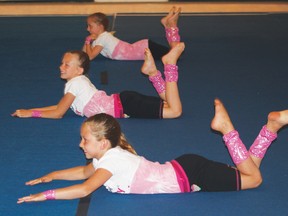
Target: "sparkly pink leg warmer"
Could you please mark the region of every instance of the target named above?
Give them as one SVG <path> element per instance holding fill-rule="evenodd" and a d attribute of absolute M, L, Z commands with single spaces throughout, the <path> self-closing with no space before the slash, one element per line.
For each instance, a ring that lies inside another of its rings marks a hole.
<path fill-rule="evenodd" d="M 178 66 L 174 64 L 166 64 L 168 65 L 164 65 L 164 69 L 165 79 L 166 82 L 177 82 L 178 80 Z"/>
<path fill-rule="evenodd" d="M 158 94 L 159 94 L 163 93 L 166 89 L 165 86 L 165 82 L 163 78 L 162 79 L 162 75 L 159 70 L 158 72 L 157 70 L 157 74 L 154 76 L 149 76 L 149 79 L 152 83 Z"/>
<path fill-rule="evenodd" d="M 166 36 L 168 43 L 173 42 L 178 42 L 180 41 L 179 28 L 177 27 L 172 27 L 168 28 L 165 28 L 166 34 Z"/>
<path fill-rule="evenodd" d="M 237 165 L 244 161 L 249 157 L 249 153 L 246 148 L 244 144 L 242 142 L 239 136 L 239 134 L 235 129 L 227 134 L 226 133 L 223 137 L 223 139 L 228 149 L 230 155 L 235 165 Z"/>
<path fill-rule="evenodd" d="M 270 132 L 267 128 L 266 126 L 267 125 L 263 126 L 259 134 L 252 145 L 251 146 L 249 150 L 250 154 L 258 158 L 262 158 L 261 159 L 265 156 L 265 154 L 270 145 L 277 137 L 277 133 Z"/>

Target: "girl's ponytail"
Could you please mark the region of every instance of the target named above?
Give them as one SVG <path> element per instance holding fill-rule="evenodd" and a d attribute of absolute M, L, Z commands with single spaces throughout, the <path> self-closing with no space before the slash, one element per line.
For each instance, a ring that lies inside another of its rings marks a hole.
<path fill-rule="evenodd" d="M 137 155 L 136 151 L 135 150 L 132 146 L 133 145 L 129 144 L 124 134 L 122 133 L 121 133 L 119 145 L 122 149 L 126 150 L 133 154 Z"/>

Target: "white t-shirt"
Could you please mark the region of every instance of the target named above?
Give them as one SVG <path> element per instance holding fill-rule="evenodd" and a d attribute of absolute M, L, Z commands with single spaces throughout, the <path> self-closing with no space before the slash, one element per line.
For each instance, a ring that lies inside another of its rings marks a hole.
<path fill-rule="evenodd" d="M 160 164 L 157 162 L 152 162 L 147 160 L 143 157 L 132 154 L 118 146 L 109 150 L 98 160 L 94 158 L 92 163 L 95 169 L 102 168 L 107 170 L 112 173 L 112 177 L 107 181 L 106 181 L 104 185 L 110 192 L 125 193 L 153 194 L 154 193 L 177 193 L 181 192 L 177 179 L 175 171 L 173 167 L 169 161 L 164 164 Z"/>
<path fill-rule="evenodd" d="M 115 48 L 119 42 L 120 40 L 114 36 L 110 33 L 106 31 L 105 31 L 96 38 L 97 39 L 93 41 L 92 46 L 93 47 L 95 47 L 97 45 L 104 47 L 103 48 L 100 53 L 104 56 L 108 58 L 112 58 L 112 55 Z"/>
<path fill-rule="evenodd" d="M 75 98 L 71 106 L 70 107 L 77 115 L 84 116 L 83 111 L 83 110 L 85 106 L 90 100 L 93 96 L 98 90 L 96 88 L 91 82 L 85 75 L 81 75 L 81 76 L 74 77 L 74 78 L 68 81 L 65 85 L 64 94 L 69 93 L 74 94 Z"/>
<path fill-rule="evenodd" d="M 113 148 L 109 150 L 98 160 L 94 158 L 93 161 L 93 165 L 95 169 L 102 168 L 107 170 L 112 173 L 112 177 L 103 185 L 111 192 L 124 193 L 129 193 L 131 184 L 136 171 L 138 168 L 140 163 L 141 157 L 133 154 L 117 146 L 117 147 Z"/>

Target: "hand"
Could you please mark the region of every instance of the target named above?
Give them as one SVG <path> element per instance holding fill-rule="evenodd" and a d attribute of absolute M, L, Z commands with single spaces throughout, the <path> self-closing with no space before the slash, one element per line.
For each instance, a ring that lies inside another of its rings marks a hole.
<path fill-rule="evenodd" d="M 97 38 L 97 35 L 93 34 L 92 34 L 88 36 L 87 36 L 85 40 L 85 43 L 88 44 L 89 44 Z"/>
<path fill-rule="evenodd" d="M 24 184 L 28 185 L 34 185 L 42 183 L 47 183 L 52 181 L 53 179 L 47 175 L 48 176 L 43 176 L 43 177 L 32 180 L 29 181 Z"/>
<path fill-rule="evenodd" d="M 10 115 L 14 117 L 27 118 L 32 117 L 32 110 L 19 109 L 17 110 L 12 114 Z"/>
<path fill-rule="evenodd" d="M 93 40 L 94 40 L 98 37 L 96 36 L 98 35 L 92 34 L 88 36 Z"/>
<path fill-rule="evenodd" d="M 36 194 L 28 196 L 23 197 L 18 199 L 17 203 L 19 204 L 25 202 L 34 202 L 45 201 L 46 199 L 43 193 L 40 193 Z"/>

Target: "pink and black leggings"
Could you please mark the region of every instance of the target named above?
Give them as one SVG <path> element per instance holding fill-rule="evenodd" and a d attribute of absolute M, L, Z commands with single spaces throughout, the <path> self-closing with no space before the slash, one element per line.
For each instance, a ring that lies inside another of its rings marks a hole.
<path fill-rule="evenodd" d="M 181 166 L 185 172 L 189 181 L 190 187 L 192 188 L 196 186 L 200 187 L 200 191 L 207 192 L 234 191 L 237 191 L 241 189 L 241 183 L 240 172 L 236 169 L 228 165 L 210 160 L 198 155 L 194 154 L 185 154 L 175 159 Z"/>
<path fill-rule="evenodd" d="M 161 60 L 162 57 L 169 52 L 170 48 L 166 46 L 159 44 L 149 39 L 148 41 L 148 45 L 151 52 L 153 56 L 154 60 Z"/>
<path fill-rule="evenodd" d="M 123 109 L 124 114 L 125 114 L 132 118 L 138 118 L 157 119 L 162 119 L 163 117 L 163 101 L 160 97 L 150 96 L 144 95 L 134 91 L 124 91 L 119 94 Z"/>

